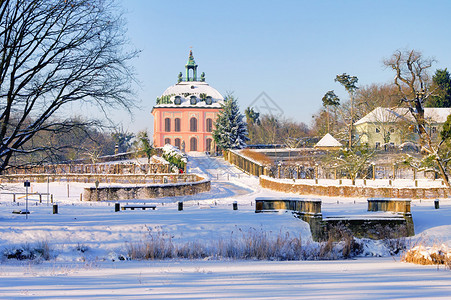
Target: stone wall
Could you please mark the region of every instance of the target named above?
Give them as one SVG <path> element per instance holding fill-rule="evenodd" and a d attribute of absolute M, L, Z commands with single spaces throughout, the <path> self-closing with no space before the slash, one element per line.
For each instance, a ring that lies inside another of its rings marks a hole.
<path fill-rule="evenodd" d="M 378 197 L 389 198 L 429 199 L 442 198 L 446 198 L 450 196 L 451 192 L 449 188 L 443 187 L 428 188 L 416 187 L 407 187 L 403 188 L 399 187 L 385 187 L 353 186 L 327 186 L 316 184 L 308 185 L 310 184 L 283 182 L 267 176 L 260 176 L 260 184 L 262 187 L 277 191 L 299 194 L 300 195 L 314 195 L 334 197 L 357 197 L 374 198 Z"/>
<path fill-rule="evenodd" d="M 343 228 L 347 228 L 356 238 L 385 239 L 390 239 L 410 236 L 414 235 L 413 223 L 412 218 L 408 219 L 403 217 L 394 217 L 390 218 L 377 217 L 373 218 L 326 218 L 322 221 L 324 228 L 323 235 L 319 238 L 326 240 L 331 236 L 326 233 L 336 230 L 343 230 Z"/>
<path fill-rule="evenodd" d="M 312 236 L 314 240 L 318 240 L 324 236 L 324 226 L 322 223 L 321 200 L 313 199 L 292 198 L 276 197 L 257 197 L 255 199 L 256 213 L 286 210 L 291 210 L 295 216 L 308 223 L 309 223 Z"/>
<path fill-rule="evenodd" d="M 321 211 L 321 200 L 312 199 L 275 197 L 257 197 L 255 200 L 255 212 L 257 213 L 288 210 L 293 212 L 293 215 L 309 224 L 313 240 L 318 241 L 339 238 L 339 236 L 334 236 L 337 232 L 350 231 L 355 237 L 362 238 L 383 239 L 404 237 L 414 235 L 414 231 L 413 220 L 410 211 L 410 200 L 402 199 L 368 199 L 368 211 L 391 211 L 395 214 L 389 216 L 381 215 L 368 214 L 364 216 L 352 217 L 339 217 L 323 218 Z"/>
<path fill-rule="evenodd" d="M 278 210 L 289 210 L 296 211 L 302 213 L 317 214 L 321 214 L 321 200 L 311 199 L 292 198 L 278 197 L 255 197 L 256 213 L 260 212 Z"/>
<path fill-rule="evenodd" d="M 410 214 L 411 212 L 411 200 L 409 199 L 401 199 L 381 198 L 370 198 L 366 201 L 368 201 L 368 211 L 386 211 L 397 212 L 405 214 Z"/>
<path fill-rule="evenodd" d="M 96 187 L 84 188 L 83 201 L 111 201 L 135 199 L 148 199 L 160 197 L 171 197 L 178 196 L 193 195 L 202 192 L 210 191 L 210 181 L 204 179 L 196 182 L 165 184 L 156 184 L 127 187 L 120 186 L 104 187 L 94 188 Z"/>

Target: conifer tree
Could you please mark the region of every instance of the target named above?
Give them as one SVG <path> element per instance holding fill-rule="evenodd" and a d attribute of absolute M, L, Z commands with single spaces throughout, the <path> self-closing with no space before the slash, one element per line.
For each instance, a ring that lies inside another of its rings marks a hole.
<path fill-rule="evenodd" d="M 224 104 L 222 105 L 222 109 L 218 115 L 215 125 L 215 129 L 213 132 L 213 137 L 217 145 L 218 146 L 223 149 L 241 149 L 245 147 L 246 143 L 249 139 L 248 137 L 247 124 L 243 119 L 243 115 L 240 113 L 237 101 L 233 95 L 230 94 L 226 96 Z"/>

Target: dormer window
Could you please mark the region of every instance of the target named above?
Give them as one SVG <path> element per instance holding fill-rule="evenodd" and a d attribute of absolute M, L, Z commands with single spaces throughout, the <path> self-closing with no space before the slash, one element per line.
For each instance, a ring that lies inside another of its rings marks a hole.
<path fill-rule="evenodd" d="M 190 104 L 192 105 L 196 105 L 197 104 L 197 100 L 196 96 L 191 96 L 190 99 Z"/>
<path fill-rule="evenodd" d="M 212 97 L 211 96 L 207 96 L 205 100 L 205 102 L 207 105 L 211 105 L 212 103 Z"/>
<path fill-rule="evenodd" d="M 176 105 L 180 105 L 181 103 L 181 97 L 180 96 L 176 96 L 174 100 L 174 104 Z"/>

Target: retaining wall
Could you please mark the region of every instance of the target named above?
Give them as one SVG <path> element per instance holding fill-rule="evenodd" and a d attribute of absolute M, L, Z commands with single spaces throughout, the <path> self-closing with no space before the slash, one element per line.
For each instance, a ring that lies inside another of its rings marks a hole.
<path fill-rule="evenodd" d="M 282 182 L 267 176 L 260 176 L 260 184 L 262 187 L 277 191 L 292 193 L 303 195 L 314 195 L 334 197 L 357 197 L 374 198 L 378 197 L 389 198 L 431 199 L 440 198 L 446 198 L 450 196 L 451 192 L 449 188 L 443 187 L 428 188 L 416 187 L 367 187 L 357 186 L 326 186 L 318 184 L 311 184 L 313 185 L 298 183 Z"/>
<path fill-rule="evenodd" d="M 127 187 L 120 186 L 104 187 L 100 187 L 98 188 L 92 187 L 84 189 L 83 200 L 86 201 L 111 201 L 135 199 L 148 199 L 160 197 L 171 197 L 178 196 L 193 195 L 202 192 L 210 191 L 210 181 L 204 179 L 196 182 L 182 183 L 146 185 Z"/>

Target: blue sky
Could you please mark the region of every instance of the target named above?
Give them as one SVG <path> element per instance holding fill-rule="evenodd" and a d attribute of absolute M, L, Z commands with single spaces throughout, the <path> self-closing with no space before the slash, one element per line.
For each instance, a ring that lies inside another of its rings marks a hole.
<path fill-rule="evenodd" d="M 178 73 L 183 71 L 191 46 L 200 72 L 206 72 L 206 81 L 223 94 L 231 90 L 238 99 L 242 112 L 264 91 L 280 108 L 285 117 L 310 124 L 312 115 L 320 109 L 322 96 L 331 88 L 344 100 L 348 99 L 344 88 L 334 81 L 335 75 L 345 73 L 358 77 L 360 86 L 376 83 L 387 83 L 392 81 L 394 74 L 383 66 L 382 61 L 398 49 L 416 49 L 428 57 L 434 57 L 437 61 L 432 71 L 438 68 L 451 68 L 451 40 L 449 14 L 451 10 L 451 1 L 296 1 L 175 1 L 119 0 L 125 12 L 131 44 L 142 52 L 133 63 L 140 85 L 137 94 L 141 109 L 135 110 L 134 120 L 118 114 L 117 119 L 122 121 L 124 128 L 134 132 L 147 128 L 151 132 L 154 123 L 150 113 L 156 99 L 169 86 L 176 83 Z"/>

